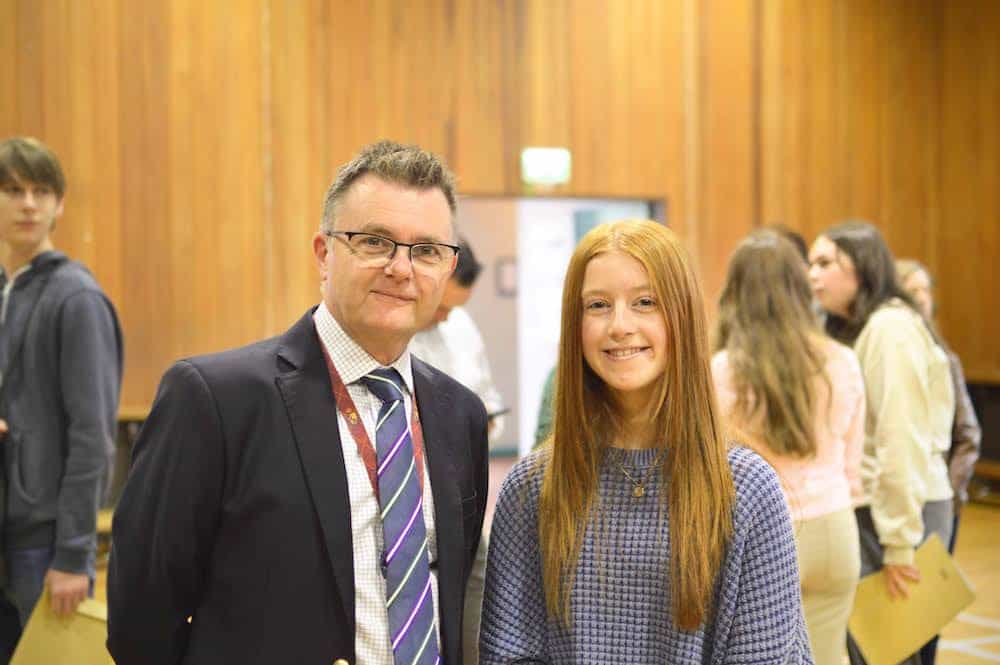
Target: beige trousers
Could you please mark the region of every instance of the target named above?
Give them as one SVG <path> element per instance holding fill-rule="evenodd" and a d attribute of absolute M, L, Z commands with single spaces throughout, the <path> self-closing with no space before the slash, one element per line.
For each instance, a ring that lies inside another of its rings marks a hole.
<path fill-rule="evenodd" d="M 846 652 L 847 625 L 860 575 L 860 552 L 858 530 L 853 509 L 849 508 L 795 524 L 796 539 L 804 612 L 811 645 L 816 665 L 840 665 Z"/>

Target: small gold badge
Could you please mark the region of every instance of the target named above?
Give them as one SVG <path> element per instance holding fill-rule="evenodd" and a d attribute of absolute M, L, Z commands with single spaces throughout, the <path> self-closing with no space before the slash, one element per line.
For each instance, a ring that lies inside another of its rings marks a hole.
<path fill-rule="evenodd" d="M 357 424 L 358 420 L 357 412 L 351 411 L 347 414 L 349 421 L 351 425 Z"/>

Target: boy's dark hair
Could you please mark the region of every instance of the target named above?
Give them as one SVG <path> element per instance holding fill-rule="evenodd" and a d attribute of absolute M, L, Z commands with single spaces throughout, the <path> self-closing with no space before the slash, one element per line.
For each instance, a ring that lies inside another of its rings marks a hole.
<path fill-rule="evenodd" d="M 40 141 L 31 137 L 14 137 L 0 142 L 0 186 L 11 184 L 17 180 L 49 186 L 60 201 L 64 198 L 66 186 L 65 178 L 60 164 L 53 151 Z"/>
<path fill-rule="evenodd" d="M 470 288 L 475 282 L 483 269 L 483 265 L 479 263 L 471 247 L 466 238 L 459 236 L 457 243 L 460 248 L 458 255 L 457 264 L 451 278 L 464 288 Z"/>

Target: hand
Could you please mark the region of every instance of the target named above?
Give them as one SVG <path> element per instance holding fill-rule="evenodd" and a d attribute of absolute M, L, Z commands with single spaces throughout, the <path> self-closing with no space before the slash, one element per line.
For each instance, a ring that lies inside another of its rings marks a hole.
<path fill-rule="evenodd" d="M 909 594 L 907 587 L 909 583 L 919 583 L 920 579 L 920 575 L 919 571 L 915 566 L 903 564 L 886 564 L 882 568 L 890 597 L 895 600 L 908 598 Z"/>
<path fill-rule="evenodd" d="M 75 574 L 49 569 L 45 578 L 45 586 L 49 592 L 52 609 L 57 616 L 66 617 L 74 613 L 79 605 L 88 595 L 90 580 L 88 574 Z"/>
<path fill-rule="evenodd" d="M 0 438 L 4 437 L 8 431 L 8 426 L 6 421 L 0 418 Z"/>

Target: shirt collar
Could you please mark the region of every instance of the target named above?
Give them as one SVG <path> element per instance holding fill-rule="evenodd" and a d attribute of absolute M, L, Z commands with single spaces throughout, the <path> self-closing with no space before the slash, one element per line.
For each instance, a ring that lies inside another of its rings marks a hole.
<path fill-rule="evenodd" d="M 375 359 L 347 334 L 326 306 L 325 302 L 321 302 L 314 313 L 313 317 L 317 332 L 332 361 L 345 385 L 355 383 L 374 370 L 384 366 Z M 414 393 L 411 358 L 408 347 L 389 367 L 396 369 L 402 378 L 410 395 Z"/>

